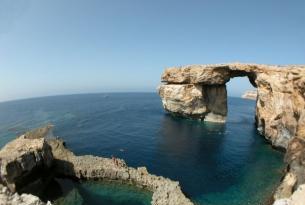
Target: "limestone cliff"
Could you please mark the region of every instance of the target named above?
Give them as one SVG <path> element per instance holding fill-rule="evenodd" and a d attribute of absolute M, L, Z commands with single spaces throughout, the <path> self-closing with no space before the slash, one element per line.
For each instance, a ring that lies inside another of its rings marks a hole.
<path fill-rule="evenodd" d="M 224 122 L 227 114 L 227 103 L 226 84 L 231 78 L 244 76 L 247 77 L 252 85 L 257 88 L 256 119 L 258 131 L 268 139 L 274 146 L 286 149 L 290 140 L 297 136 L 305 139 L 305 66 L 276 66 L 252 64 L 244 64 L 234 63 L 232 64 L 206 65 L 194 65 L 168 68 L 164 72 L 161 79 L 163 83 L 159 88 L 159 92 L 164 108 L 171 113 L 205 121 Z"/>

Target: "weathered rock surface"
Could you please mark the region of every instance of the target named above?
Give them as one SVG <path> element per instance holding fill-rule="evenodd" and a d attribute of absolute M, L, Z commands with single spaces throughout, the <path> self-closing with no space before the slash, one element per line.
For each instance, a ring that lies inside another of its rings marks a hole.
<path fill-rule="evenodd" d="M 297 179 L 296 175 L 292 173 L 288 172 L 285 177 L 281 184 L 277 189 L 274 195 L 274 200 L 276 200 L 290 197 L 292 194 L 294 190 L 294 189 Z"/>
<path fill-rule="evenodd" d="M 257 95 L 253 92 L 246 96 L 256 99 L 256 115 L 257 129 L 274 146 L 286 150 L 285 162 L 287 163 L 287 173 L 274 195 L 275 205 L 305 205 L 305 185 L 305 66 L 277 66 L 250 64 L 243 64 L 236 63 L 232 64 L 208 65 L 194 65 L 168 68 L 164 72 L 161 80 L 163 83 L 159 88 L 159 93 L 164 107 L 168 112 L 205 121 L 224 122 L 227 114 L 227 106 L 226 83 L 233 77 L 247 76 L 252 85 L 257 88 Z"/>
<path fill-rule="evenodd" d="M 19 195 L 18 193 L 13 194 L 8 188 L 0 184 L 0 205 L 51 205 L 51 203 L 49 202 L 45 203 L 41 201 L 38 197 L 30 194 L 23 194 Z"/>
<path fill-rule="evenodd" d="M 188 84 L 172 84 L 170 85 L 161 85 L 159 89 L 159 93 L 161 97 L 164 108 L 168 111 L 173 113 L 177 115 L 181 115 L 187 117 L 191 116 L 197 118 L 204 120 L 220 122 L 224 122 L 227 111 L 227 103 L 226 98 L 227 95 L 225 86 L 219 85 L 204 87 L 200 85 Z"/>
<path fill-rule="evenodd" d="M 13 205 L 21 204 L 22 205 L 41 205 L 45 204 L 37 197 L 30 194 L 23 194 L 19 195 L 16 191 L 23 193 L 23 188 L 37 183 L 41 178 L 47 175 L 51 177 L 59 176 L 86 180 L 90 179 L 113 180 L 117 180 L 144 188 L 153 192 L 152 205 L 194 205 L 182 192 L 179 183 L 163 177 L 150 174 L 145 167 L 134 168 L 128 167 L 123 160 L 114 158 L 112 159 L 89 155 L 81 156 L 77 156 L 72 152 L 66 148 L 63 141 L 59 139 L 48 139 L 42 138 L 49 133 L 49 128 L 41 128 L 27 133 L 12 141 L 2 148 L 0 152 L 1 165 L 0 198 L 0 205 L 4 204 Z"/>
<path fill-rule="evenodd" d="M 128 167 L 124 161 L 120 159 L 112 159 L 88 155 L 82 156 L 75 156 L 72 152 L 65 148 L 63 141 L 57 139 L 48 140 L 48 142 L 52 148 L 52 152 L 55 160 L 55 170 L 58 175 L 64 176 L 75 177 L 79 179 L 96 179 L 117 180 L 136 185 L 149 190 L 153 192 L 152 205 L 191 205 L 193 204 L 182 192 L 178 182 L 171 181 L 171 180 L 160 176 L 156 176 L 148 173 L 147 169 L 144 167 L 134 168 Z"/>
<path fill-rule="evenodd" d="M 257 124 L 259 132 L 267 138 L 274 146 L 286 149 L 290 140 L 297 136 L 305 139 L 305 66 L 285 66 L 287 67 L 251 64 L 242 64 L 236 63 L 234 64 L 206 65 L 194 65 L 179 67 L 174 67 L 166 69 L 162 76 L 162 80 L 163 84 L 159 87 L 159 93 L 162 99 L 163 105 L 167 111 L 184 116 L 209 121 L 223 122 L 226 118 L 227 110 L 226 100 L 227 100 L 225 83 L 234 77 L 241 76 L 247 76 L 249 80 L 257 89 L 258 94 L 257 98 L 256 113 Z M 213 88 L 215 91 L 215 86 L 219 86 L 217 92 L 208 92 Z M 208 104 L 215 105 L 214 109 L 209 108 Z M 210 99 L 213 99 L 213 104 Z"/>
<path fill-rule="evenodd" d="M 242 96 L 242 98 L 246 99 L 255 100 L 257 99 L 257 90 L 248 90 L 250 91 L 246 91 Z"/>
<path fill-rule="evenodd" d="M 53 156 L 50 147 L 46 142 L 44 138 L 31 139 L 27 139 L 25 135 L 22 136 L 12 141 L 3 147 L 0 151 L 0 183 L 3 183 L 5 185 L 13 192 L 20 190 L 26 186 L 30 185 L 32 183 L 37 183 L 41 176 L 43 170 L 48 169 L 52 164 Z"/>
<path fill-rule="evenodd" d="M 296 176 L 297 180 L 296 181 L 296 185 L 294 186 L 298 186 L 302 184 L 305 184 L 305 141 L 303 138 L 295 137 L 290 143 L 287 150 L 285 157 L 285 162 L 289 165 L 288 167 L 288 171 Z"/>
<path fill-rule="evenodd" d="M 276 200 L 273 205 L 304 205 L 305 203 L 305 184 L 301 185 L 299 187 L 291 196 L 292 197 Z"/>

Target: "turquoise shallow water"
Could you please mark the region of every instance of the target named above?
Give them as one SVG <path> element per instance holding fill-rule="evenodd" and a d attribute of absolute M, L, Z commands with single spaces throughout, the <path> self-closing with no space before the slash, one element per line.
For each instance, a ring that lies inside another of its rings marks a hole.
<path fill-rule="evenodd" d="M 147 166 L 150 172 L 158 175 L 162 175 L 179 181 L 184 192 L 194 201 L 199 204 L 210 205 L 259 205 L 268 200 L 282 175 L 283 166 L 283 154 L 272 149 L 268 143 L 262 137 L 257 134 L 254 124 L 254 110 L 255 102 L 238 98 L 229 98 L 229 107 L 228 122 L 224 124 L 203 123 L 198 121 L 175 118 L 165 113 L 161 105 L 160 98 L 154 93 L 137 93 L 113 94 L 99 94 L 77 95 L 50 97 L 0 103 L 0 147 L 17 134 L 27 130 L 50 122 L 55 125 L 54 134 L 64 138 L 69 148 L 78 154 L 91 154 L 110 157 L 112 155 L 122 158 L 131 166 Z M 105 198 L 105 195 L 93 194 L 103 189 L 98 186 L 94 186 L 83 193 L 83 198 L 91 194 Z M 114 191 L 104 192 L 110 198 L 117 198 Z"/>
<path fill-rule="evenodd" d="M 53 203 L 56 205 L 105 205 L 150 205 L 152 193 L 143 190 L 134 186 L 119 183 L 115 182 L 106 182 L 90 181 L 79 183 L 73 182 L 69 180 L 56 179 L 56 183 L 61 186 L 61 190 L 63 190 L 62 197 L 57 198 Z M 50 186 L 48 192 L 52 192 L 56 187 Z"/>

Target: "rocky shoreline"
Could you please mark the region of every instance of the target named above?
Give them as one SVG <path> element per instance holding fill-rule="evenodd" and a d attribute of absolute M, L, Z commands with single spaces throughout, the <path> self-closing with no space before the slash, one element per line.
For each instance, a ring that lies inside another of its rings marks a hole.
<path fill-rule="evenodd" d="M 36 205 L 51 204 L 51 202 L 44 203 L 37 197 L 30 194 L 23 193 L 30 193 L 34 190 L 43 190 L 50 178 L 58 176 L 62 177 L 73 178 L 79 180 L 96 180 L 100 179 L 120 181 L 134 185 L 150 191 L 153 193 L 151 205 L 194 205 L 182 192 L 179 183 L 163 177 L 150 174 L 145 167 L 131 168 L 121 159 L 111 159 L 89 155 L 81 156 L 77 156 L 65 147 L 65 143 L 61 139 L 45 138 L 51 127 L 47 127 L 38 129 L 27 133 L 10 142 L 0 150 L 1 167 L 0 171 L 1 177 L 1 194 L 0 192 L 1 205 L 8 204 L 13 205 L 17 204 L 30 205 Z"/>
<path fill-rule="evenodd" d="M 273 196 L 273 205 L 305 205 L 305 66 L 291 66 L 285 67 L 251 64 L 222 64 L 220 65 L 200 65 L 177 67 L 167 69 L 162 76 L 162 85 L 158 88 L 165 110 L 176 115 L 214 122 L 225 122 L 227 113 L 227 95 L 225 83 L 233 77 L 244 76 L 248 77 L 250 82 L 257 88 L 258 92 L 256 108 L 256 121 L 258 130 L 273 146 L 286 152 L 284 161 L 287 165 L 286 174 Z M 153 193 L 151 205 L 194 205 L 182 192 L 179 183 L 163 177 L 150 174 L 145 167 L 134 168 L 130 167 L 121 159 L 111 159 L 89 155 L 77 156 L 65 147 L 65 143 L 60 139 L 47 137 L 53 126 L 47 126 L 26 133 L 10 142 L 0 150 L 0 205 L 38 205 L 51 204 L 51 202 L 43 202 L 38 197 L 31 194 L 35 190 L 42 191 L 51 179 L 58 176 L 80 180 L 96 180 L 101 179 L 119 181 L 141 187 Z"/>
<path fill-rule="evenodd" d="M 113 159 L 100 157 L 89 155 L 77 156 L 65 147 L 64 141 L 58 138 L 50 138 L 46 137 L 52 126 L 37 129 L 22 135 L 9 143 L 0 150 L 1 167 L 0 168 L 0 205 L 51 205 L 51 202 L 44 202 L 32 193 L 38 190 L 44 190 L 51 178 L 60 177 L 79 180 L 103 180 L 118 181 L 140 187 L 153 193 L 151 205 L 194 205 L 182 192 L 179 183 L 163 177 L 150 174 L 145 167 L 131 168 L 121 159 Z M 285 157 L 285 163 L 287 163 L 286 175 L 273 196 L 274 205 L 303 205 L 305 201 L 305 140 L 298 138 L 294 138 L 289 145 Z"/>
<path fill-rule="evenodd" d="M 162 83 L 158 89 L 164 109 L 170 113 L 181 116 L 205 121 L 225 123 L 227 115 L 227 95 L 226 84 L 231 78 L 238 77 L 247 77 L 252 85 L 257 88 L 256 116 L 257 130 L 264 136 L 277 148 L 287 149 L 290 140 L 296 136 L 305 139 L 305 66 L 277 66 L 253 64 L 230 63 L 232 64 L 198 65 L 192 65 L 167 68 L 162 75 L 161 80 Z"/>
<path fill-rule="evenodd" d="M 162 83 L 158 89 L 165 110 L 175 115 L 207 121 L 221 123 L 226 122 L 227 110 L 227 95 L 226 84 L 231 78 L 238 77 L 247 77 L 252 85 L 257 88 L 256 105 L 256 111 L 255 118 L 258 132 L 268 140 L 273 147 L 286 152 L 285 157 L 285 162 L 287 166 L 286 174 L 276 191 L 273 197 L 274 205 L 305 205 L 305 192 L 304 188 L 305 184 L 305 66 L 301 65 L 297 66 L 277 66 L 253 64 L 230 63 L 232 64 L 198 65 L 193 65 L 167 68 L 162 75 L 161 79 Z"/>

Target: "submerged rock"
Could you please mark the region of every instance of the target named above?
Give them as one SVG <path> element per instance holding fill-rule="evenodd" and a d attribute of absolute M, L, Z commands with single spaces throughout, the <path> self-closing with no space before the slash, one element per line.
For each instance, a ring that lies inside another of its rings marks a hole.
<path fill-rule="evenodd" d="M 235 64 L 205 65 L 194 65 L 168 68 L 164 72 L 161 79 L 163 83 L 159 88 L 159 93 L 164 107 L 168 112 L 205 121 L 224 122 L 227 114 L 227 103 L 226 84 L 231 78 L 244 76 L 248 78 L 251 84 L 257 88 L 256 118 L 258 131 L 263 135 L 276 147 L 286 149 L 290 140 L 297 136 L 305 139 L 305 66 L 284 66 L 286 67 L 252 64 L 245 64 L 233 63 Z"/>

